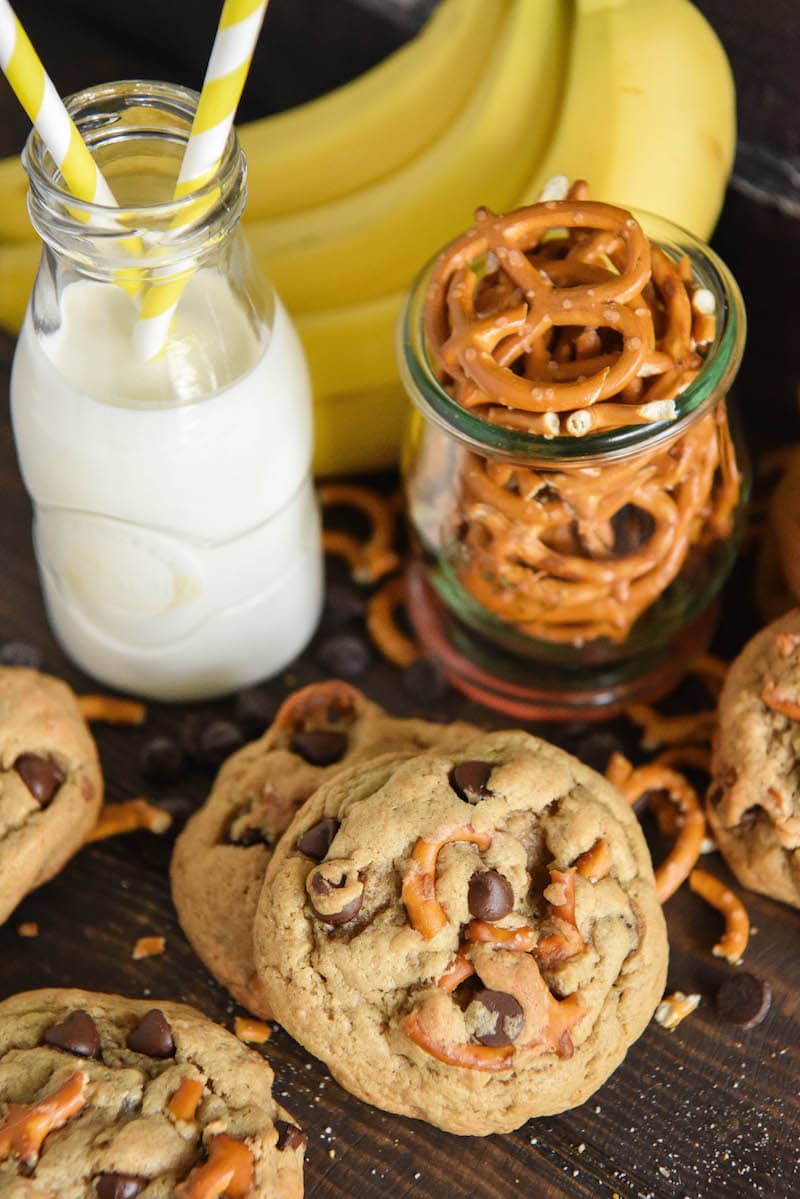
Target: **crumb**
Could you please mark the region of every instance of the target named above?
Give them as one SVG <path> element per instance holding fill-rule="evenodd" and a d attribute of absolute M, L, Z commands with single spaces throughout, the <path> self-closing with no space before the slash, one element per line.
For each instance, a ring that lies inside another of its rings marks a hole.
<path fill-rule="evenodd" d="M 234 1022 L 235 1035 L 244 1042 L 262 1044 L 269 1040 L 272 1034 L 272 1029 L 267 1023 L 248 1017 L 236 1016 Z"/>
<path fill-rule="evenodd" d="M 657 1023 L 668 1030 L 673 1030 L 689 1015 L 697 1008 L 701 1001 L 701 996 L 697 994 L 686 995 L 679 990 L 669 995 L 665 996 L 656 1009 L 654 1017 Z"/>
<path fill-rule="evenodd" d="M 17 928 L 17 932 L 19 936 L 27 938 L 36 938 L 39 934 L 39 927 L 37 922 L 33 921 L 27 921 L 19 924 Z"/>
<path fill-rule="evenodd" d="M 140 937 L 135 944 L 132 953 L 133 960 L 139 960 L 147 957 L 160 955 L 164 953 L 165 949 L 165 938 L 161 936 Z"/>

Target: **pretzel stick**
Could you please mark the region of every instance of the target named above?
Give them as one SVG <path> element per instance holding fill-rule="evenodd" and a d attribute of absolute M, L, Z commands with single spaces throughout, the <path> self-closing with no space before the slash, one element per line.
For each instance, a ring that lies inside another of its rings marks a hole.
<path fill-rule="evenodd" d="M 368 631 L 374 643 L 387 659 L 395 665 L 404 668 L 419 657 L 419 651 L 413 641 L 398 628 L 394 616 L 396 609 L 405 604 L 406 598 L 405 580 L 401 575 L 391 579 L 370 597 L 366 611 L 366 623 Z"/>
<path fill-rule="evenodd" d="M 700 869 L 694 869 L 689 876 L 689 887 L 697 894 L 723 914 L 725 921 L 725 932 L 720 940 L 712 949 L 713 955 L 725 958 L 730 964 L 735 965 L 741 961 L 748 944 L 750 932 L 750 923 L 746 909 L 737 896 L 716 877 Z"/>
<path fill-rule="evenodd" d="M 137 726 L 145 722 L 147 711 L 146 706 L 139 701 L 98 694 L 76 696 L 78 706 L 82 716 L 88 722 L 99 722 Z"/>
<path fill-rule="evenodd" d="M 372 528 L 365 542 L 347 533 L 336 530 L 323 530 L 323 546 L 325 552 L 343 557 L 350 567 L 353 579 L 358 583 L 373 584 L 398 567 L 399 558 L 393 546 L 395 519 L 391 501 L 371 490 L 353 484 L 331 483 L 318 486 L 317 495 L 323 508 L 336 505 L 353 507 L 364 513 Z"/>
<path fill-rule="evenodd" d="M 126 801 L 104 805 L 101 809 L 97 823 L 86 838 L 87 844 L 137 830 L 144 830 L 159 834 L 163 833 L 171 826 L 172 816 L 167 812 L 157 807 L 145 799 L 137 797 Z"/>

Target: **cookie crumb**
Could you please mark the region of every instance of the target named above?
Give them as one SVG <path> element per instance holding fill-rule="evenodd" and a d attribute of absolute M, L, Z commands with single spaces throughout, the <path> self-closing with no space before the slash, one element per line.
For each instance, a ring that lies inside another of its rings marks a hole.
<path fill-rule="evenodd" d="M 656 1009 L 654 1017 L 659 1025 L 671 1031 L 675 1028 L 698 1007 L 701 1001 L 701 995 L 696 993 L 687 995 L 680 991 L 676 991 L 664 997 Z"/>
<path fill-rule="evenodd" d="M 165 938 L 162 936 L 145 936 L 138 939 L 135 944 L 131 955 L 133 960 L 138 960 L 149 957 L 163 954 L 165 950 Z"/>
<path fill-rule="evenodd" d="M 272 1029 L 267 1023 L 248 1017 L 235 1016 L 234 1027 L 235 1034 L 241 1041 L 256 1044 L 263 1044 L 269 1040 L 272 1034 Z"/>
<path fill-rule="evenodd" d="M 39 927 L 37 922 L 33 921 L 27 921 L 19 924 L 17 928 L 18 935 L 25 938 L 36 938 L 39 934 Z"/>

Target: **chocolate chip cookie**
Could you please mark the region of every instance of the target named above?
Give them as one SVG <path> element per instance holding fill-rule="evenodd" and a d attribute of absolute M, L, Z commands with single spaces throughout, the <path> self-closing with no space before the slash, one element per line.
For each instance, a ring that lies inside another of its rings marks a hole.
<path fill-rule="evenodd" d="M 197 1198 L 226 1194 L 229 1198 L 298 1199 L 303 1195 L 302 1162 L 306 1138 L 294 1120 L 272 1098 L 273 1073 L 266 1061 L 192 1008 L 170 1003 L 152 1003 L 81 991 L 52 989 L 23 993 L 0 1003 L 0 1193 L 10 1199 L 31 1199 L 35 1196 L 69 1199 Z"/>
<path fill-rule="evenodd" d="M 0 924 L 5 920 L 23 896 L 55 875 L 82 844 L 97 818 L 103 795 L 103 784 L 96 748 L 71 690 L 61 680 L 21 667 L 0 667 Z"/>
<path fill-rule="evenodd" d="M 391 755 L 350 770 L 320 787 L 295 818 L 272 855 L 253 930 L 256 961 L 274 1016 L 355 1095 L 384 1109 L 421 1118 L 451 1132 L 476 1135 L 509 1131 L 533 1116 L 552 1114 L 580 1104 L 611 1074 L 650 1019 L 662 994 L 667 962 L 666 934 L 647 847 L 634 814 L 610 784 L 566 753 L 524 732 L 485 734 L 454 752 L 431 752 L 408 759 Z"/>
<path fill-rule="evenodd" d="M 800 908 L 800 609 L 793 610 L 757 634 L 747 645 L 729 670 L 720 699 L 718 729 L 713 752 L 713 779 L 708 795 L 707 814 L 714 836 L 730 868 L 744 886 Z"/>
<path fill-rule="evenodd" d="M 252 927 L 256 906 L 273 848 L 295 813 L 320 783 L 353 763 L 390 751 L 414 752 L 438 744 L 457 746 L 477 732 L 467 724 L 442 725 L 424 721 L 391 718 L 357 689 L 341 681 L 330 681 L 305 687 L 288 698 L 265 734 L 233 755 L 223 767 L 204 806 L 192 817 L 176 844 L 171 870 L 173 896 L 183 930 L 208 969 L 245 1007 L 262 1017 L 270 1014 L 253 962 Z"/>

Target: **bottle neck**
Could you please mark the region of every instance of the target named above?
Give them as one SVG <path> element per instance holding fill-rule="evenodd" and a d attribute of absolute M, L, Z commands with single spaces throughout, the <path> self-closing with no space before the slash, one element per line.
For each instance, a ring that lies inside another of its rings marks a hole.
<path fill-rule="evenodd" d="M 33 225 L 58 262 L 87 277 L 119 283 L 129 277 L 138 285 L 186 270 L 197 270 L 219 258 L 237 227 L 246 200 L 246 167 L 235 133 L 231 135 L 218 173 L 205 187 L 176 201 L 172 198 L 198 98 L 195 92 L 175 85 L 136 81 L 113 83 L 79 93 L 67 100 L 67 107 L 117 200 L 116 209 L 81 201 L 70 195 L 50 153 L 34 130 L 23 151 L 23 161 L 30 183 L 28 206 Z"/>

